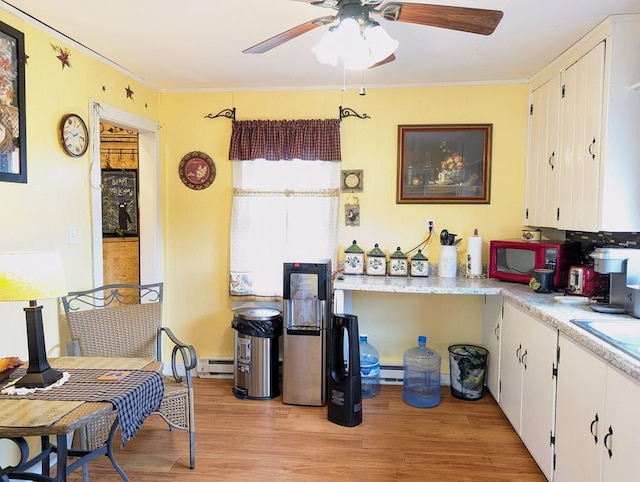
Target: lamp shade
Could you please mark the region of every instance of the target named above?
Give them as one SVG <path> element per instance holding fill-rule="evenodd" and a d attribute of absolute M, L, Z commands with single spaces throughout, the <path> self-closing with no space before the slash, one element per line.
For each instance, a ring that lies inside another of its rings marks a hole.
<path fill-rule="evenodd" d="M 0 301 L 30 301 L 34 300 L 60 297 L 67 294 L 61 255 L 57 252 L 11 252 L 9 253 L 0 253 Z"/>
<path fill-rule="evenodd" d="M 365 34 L 370 51 L 372 60 L 374 64 L 385 59 L 395 52 L 399 45 L 398 41 L 390 37 L 386 31 L 377 23 L 372 23 L 372 25 L 365 30 Z"/>

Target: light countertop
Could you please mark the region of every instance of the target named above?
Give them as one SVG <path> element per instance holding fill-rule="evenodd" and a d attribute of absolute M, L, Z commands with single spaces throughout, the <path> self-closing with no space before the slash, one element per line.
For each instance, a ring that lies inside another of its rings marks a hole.
<path fill-rule="evenodd" d="M 640 320 L 627 315 L 604 314 L 594 312 L 586 305 L 565 304 L 556 302 L 554 298 L 562 293 L 542 294 L 536 293 L 526 285 L 506 282 L 493 279 L 470 279 L 459 276 L 455 278 L 426 277 L 422 278 L 412 277 L 342 275 L 333 282 L 333 290 L 428 294 L 477 295 L 502 295 L 504 299 L 511 301 L 544 322 L 563 333 L 601 358 L 640 382 L 640 361 L 628 355 L 621 350 L 574 324 L 569 320 L 578 319 L 621 321 L 626 320 L 640 322 Z"/>

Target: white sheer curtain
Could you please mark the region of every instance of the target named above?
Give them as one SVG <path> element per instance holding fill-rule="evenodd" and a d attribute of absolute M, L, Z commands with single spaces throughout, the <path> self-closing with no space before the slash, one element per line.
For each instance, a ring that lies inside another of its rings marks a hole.
<path fill-rule="evenodd" d="M 332 266 L 336 267 L 339 201 L 339 176 L 341 164 L 337 162 L 307 161 L 298 160 L 286 161 L 255 160 L 251 161 L 233 161 L 233 180 L 234 188 L 231 224 L 230 295 L 252 299 L 256 297 L 277 298 L 282 296 L 283 262 L 312 262 L 327 258 L 332 260 Z"/>

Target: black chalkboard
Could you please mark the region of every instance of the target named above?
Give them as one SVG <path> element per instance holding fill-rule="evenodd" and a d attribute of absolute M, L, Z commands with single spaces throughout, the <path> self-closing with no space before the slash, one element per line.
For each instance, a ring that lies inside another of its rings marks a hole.
<path fill-rule="evenodd" d="M 104 236 L 138 236 L 138 225 L 137 170 L 109 170 L 103 169 L 102 174 L 102 223 Z"/>

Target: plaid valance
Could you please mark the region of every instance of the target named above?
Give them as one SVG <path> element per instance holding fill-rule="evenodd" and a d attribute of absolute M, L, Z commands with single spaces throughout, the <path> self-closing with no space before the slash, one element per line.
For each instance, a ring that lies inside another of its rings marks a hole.
<path fill-rule="evenodd" d="M 341 161 L 340 126 L 340 119 L 316 119 L 312 120 L 261 120 L 233 121 L 232 132 L 229 155 L 229 160 L 253 160 L 257 159 L 276 160 L 290 160 L 294 159 L 332 161 L 337 162 Z"/>

